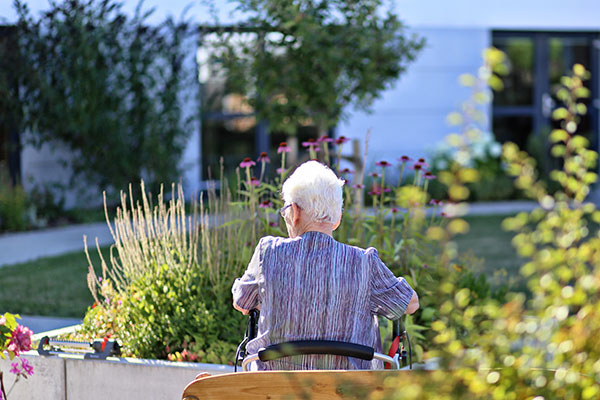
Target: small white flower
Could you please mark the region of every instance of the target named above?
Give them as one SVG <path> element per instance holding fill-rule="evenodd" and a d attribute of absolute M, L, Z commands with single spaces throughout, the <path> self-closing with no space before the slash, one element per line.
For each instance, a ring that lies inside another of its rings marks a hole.
<path fill-rule="evenodd" d="M 498 157 L 500 156 L 502 151 L 502 147 L 500 143 L 496 142 L 493 142 L 489 147 L 489 153 L 494 157 Z"/>

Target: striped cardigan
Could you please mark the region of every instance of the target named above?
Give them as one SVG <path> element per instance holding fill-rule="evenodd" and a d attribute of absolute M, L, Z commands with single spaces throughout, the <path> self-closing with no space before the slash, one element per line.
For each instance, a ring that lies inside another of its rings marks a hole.
<path fill-rule="evenodd" d="M 381 315 L 391 319 L 400 318 L 404 313 L 412 296 L 413 291 L 404 278 L 396 278 L 380 259 L 375 248 L 363 249 L 338 242 L 327 234 L 311 231 L 292 239 L 268 236 L 261 239 L 243 276 L 235 280 L 232 291 L 234 301 L 241 307 L 248 310 L 261 307 L 257 338 L 247 343 L 248 354 L 256 353 L 260 348 L 285 341 L 322 339 L 349 342 L 370 346 L 381 352 L 380 338 L 376 315 Z M 380 360 L 367 361 L 339 356 L 321 355 L 308 355 L 289 357 L 258 364 L 257 370 L 336 369 L 364 369 L 383 368 Z"/>

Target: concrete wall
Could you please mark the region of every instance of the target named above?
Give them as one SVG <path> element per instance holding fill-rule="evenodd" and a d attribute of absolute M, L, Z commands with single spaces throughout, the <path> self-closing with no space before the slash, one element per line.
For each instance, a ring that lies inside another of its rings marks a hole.
<path fill-rule="evenodd" d="M 136 399 L 153 400 L 180 399 L 184 389 L 200 372 L 219 374 L 233 372 L 233 367 L 207 364 L 177 363 L 155 360 L 116 359 L 112 361 L 98 361 L 29 355 L 24 357 L 34 366 L 34 375 L 25 380 L 20 378 L 8 396 L 9 400 L 28 400 L 33 399 L 56 400 L 103 400 Z M 0 370 L 4 372 L 4 382 L 6 390 L 11 390 L 16 375 L 8 373 L 11 361 L 0 359 Z"/>

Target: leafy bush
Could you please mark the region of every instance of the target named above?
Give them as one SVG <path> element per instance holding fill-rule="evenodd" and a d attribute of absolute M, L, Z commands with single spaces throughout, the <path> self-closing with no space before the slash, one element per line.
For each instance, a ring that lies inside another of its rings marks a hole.
<path fill-rule="evenodd" d="M 530 213 L 521 213 L 504 221 L 504 227 L 515 232 L 514 244 L 519 254 L 527 260 L 521 271 L 528 279 L 533 295 L 528 301 L 522 293 L 509 293 L 505 304 L 492 300 L 473 304 L 474 294 L 470 289 L 460 289 L 455 280 L 446 280 L 439 286 L 437 295 L 447 298 L 441 305 L 439 317 L 433 324 L 435 352 L 440 357 L 442 369 L 431 374 L 413 376 L 408 386 L 404 380 L 385 384 L 398 389 L 387 397 L 391 399 L 451 398 L 472 399 L 596 399 L 600 394 L 600 242 L 600 212 L 593 203 L 585 202 L 592 184 L 598 180 L 594 171 L 599 155 L 588 148 L 590 141 L 576 133 L 580 117 L 586 110 L 581 100 L 590 94 L 582 84 L 590 75 L 582 66 L 575 64 L 572 75 L 562 79 L 559 97 L 565 104 L 555 110 L 554 117 L 561 126 L 550 133 L 552 153 L 561 161 L 562 167 L 551 172 L 551 178 L 560 184 L 560 189 L 551 196 L 538 177 L 534 160 L 512 143 L 504 145 L 503 156 L 518 187 L 540 206 Z"/>
<path fill-rule="evenodd" d="M 64 144 L 74 156 L 65 161 L 72 169 L 71 188 L 83 179 L 107 190 L 110 198 L 118 198 L 118 192 L 130 182 L 139 182 L 143 177 L 156 192 L 160 183 L 174 180 L 178 175 L 178 165 L 188 131 L 180 105 L 183 89 L 193 83 L 193 71 L 184 68 L 185 53 L 182 44 L 189 32 L 186 24 L 178 24 L 169 19 L 159 26 L 149 26 L 147 19 L 150 13 L 143 11 L 140 3 L 133 18 L 121 11 L 122 4 L 114 0 L 105 0 L 51 2 L 49 10 L 34 18 L 23 0 L 15 0 L 14 5 L 19 19 L 17 25 L 18 54 L 12 68 L 18 77 L 19 95 L 11 97 L 13 109 L 22 110 L 18 119 L 21 123 L 21 130 L 30 132 L 26 139 L 33 145 L 59 142 Z"/>

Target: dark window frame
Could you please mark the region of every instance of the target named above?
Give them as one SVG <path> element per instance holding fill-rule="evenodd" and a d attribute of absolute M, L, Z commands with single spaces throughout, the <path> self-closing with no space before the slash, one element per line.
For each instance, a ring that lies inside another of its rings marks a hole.
<path fill-rule="evenodd" d="M 591 95 L 589 108 L 591 129 L 595 138 L 596 152 L 600 147 L 600 31 L 548 31 L 544 30 L 536 31 L 512 30 L 492 29 L 491 34 L 491 40 L 493 44 L 495 39 L 520 38 L 532 39 L 534 43 L 534 61 L 533 72 L 535 77 L 533 88 L 533 105 L 519 106 L 506 106 L 492 105 L 492 124 L 495 117 L 526 116 L 532 116 L 533 134 L 537 134 L 550 125 L 549 116 L 544 115 L 542 101 L 544 94 L 550 93 L 550 79 L 548 67 L 549 55 L 549 38 L 585 38 L 591 41 L 590 67 L 591 77 L 590 83 Z"/>

